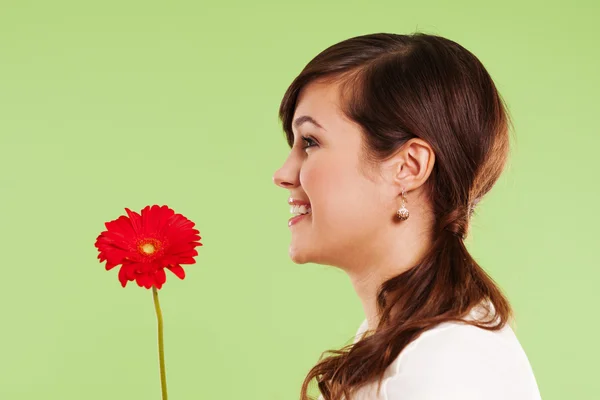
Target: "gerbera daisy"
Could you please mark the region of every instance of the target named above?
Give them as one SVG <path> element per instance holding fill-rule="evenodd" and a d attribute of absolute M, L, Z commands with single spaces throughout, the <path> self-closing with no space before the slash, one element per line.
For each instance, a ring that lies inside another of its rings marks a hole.
<path fill-rule="evenodd" d="M 192 227 L 196 224 L 180 214 L 176 214 L 173 210 L 166 206 L 147 206 L 141 211 L 141 215 L 126 208 L 127 216 L 121 216 L 115 220 L 105 223 L 107 230 L 102 232 L 96 239 L 95 245 L 99 251 L 98 258 L 100 262 L 106 261 L 106 270 L 110 270 L 121 263 L 118 278 L 124 288 L 128 281 L 136 281 L 140 287 L 150 288 L 154 285 L 159 290 L 166 281 L 165 267 L 182 280 L 185 276 L 185 272 L 180 264 L 192 264 L 196 262 L 193 257 L 198 255 L 195 246 L 202 246 L 198 230 Z"/>

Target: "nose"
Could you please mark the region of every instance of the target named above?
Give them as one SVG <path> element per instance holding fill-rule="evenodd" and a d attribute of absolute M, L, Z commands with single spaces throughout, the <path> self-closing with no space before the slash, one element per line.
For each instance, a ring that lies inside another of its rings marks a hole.
<path fill-rule="evenodd" d="M 298 186 L 299 184 L 299 169 L 292 161 L 293 157 L 289 157 L 286 161 L 281 168 L 276 171 L 273 176 L 273 182 L 278 186 L 287 189 Z"/>

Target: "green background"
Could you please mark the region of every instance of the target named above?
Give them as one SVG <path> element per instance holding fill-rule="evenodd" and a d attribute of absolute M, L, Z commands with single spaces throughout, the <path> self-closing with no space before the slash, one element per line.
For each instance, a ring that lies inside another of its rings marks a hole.
<path fill-rule="evenodd" d="M 600 55 L 598 50 L 600 6 L 597 1 L 530 2 L 430 1 L 259 2 L 131 1 L 0 1 L 0 247 L 1 260 L 0 398 L 4 400 L 37 399 L 160 399 L 155 322 L 151 292 L 132 283 L 124 290 L 117 281 L 117 269 L 105 272 L 93 243 L 106 222 L 126 213 L 124 207 L 139 211 L 147 204 L 166 204 L 195 222 L 203 237 L 196 265 L 185 266 L 187 277 L 183 282 L 170 273 L 160 293 L 164 316 L 169 399 L 297 399 L 303 379 L 323 351 L 348 344 L 365 315 L 345 272 L 315 264 L 296 265 L 289 260 L 288 192 L 273 185 L 272 176 L 289 152 L 276 112 L 284 91 L 305 64 L 321 50 L 348 37 L 375 32 L 411 33 L 416 30 L 448 37 L 475 53 L 486 66 L 508 104 L 515 126 L 511 161 L 502 179 L 478 207 L 467 246 L 505 291 L 516 310 L 518 336 L 530 360 L 544 400 L 600 398 L 598 327 L 598 212 Z"/>

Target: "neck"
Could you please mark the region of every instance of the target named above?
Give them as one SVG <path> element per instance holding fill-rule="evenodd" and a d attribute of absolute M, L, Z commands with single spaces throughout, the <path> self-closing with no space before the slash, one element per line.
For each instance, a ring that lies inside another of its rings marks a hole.
<path fill-rule="evenodd" d="M 386 281 L 400 274 L 413 267 L 421 260 L 431 245 L 431 240 L 425 235 L 411 234 L 400 240 L 395 239 L 384 245 L 381 241 L 375 241 L 377 249 L 369 254 L 384 254 L 384 257 L 366 257 L 361 260 L 369 259 L 371 262 L 358 263 L 351 269 L 346 270 L 356 292 L 362 303 L 369 330 L 373 330 L 378 326 L 380 318 L 377 305 L 377 296 L 381 285 Z"/>

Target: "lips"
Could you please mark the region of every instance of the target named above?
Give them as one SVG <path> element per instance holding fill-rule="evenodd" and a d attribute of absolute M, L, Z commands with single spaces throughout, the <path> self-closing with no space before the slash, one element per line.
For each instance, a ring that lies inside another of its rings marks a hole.
<path fill-rule="evenodd" d="M 297 215 L 289 219 L 288 224 L 289 227 L 291 227 L 308 216 L 310 214 L 299 214 L 301 215 Z"/>
<path fill-rule="evenodd" d="M 301 206 L 302 205 L 306 206 L 310 206 L 310 202 L 298 199 L 295 199 L 290 197 L 288 200 L 288 204 L 291 205 L 297 205 Z"/>

